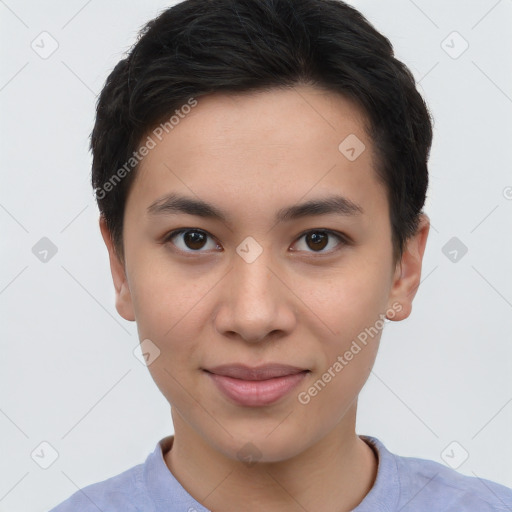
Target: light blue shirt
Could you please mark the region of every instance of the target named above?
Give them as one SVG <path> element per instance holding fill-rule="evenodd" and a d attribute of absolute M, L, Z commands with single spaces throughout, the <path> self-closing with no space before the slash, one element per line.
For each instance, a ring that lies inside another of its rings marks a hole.
<path fill-rule="evenodd" d="M 370 436 L 360 435 L 376 452 L 379 462 L 376 480 L 370 491 L 352 512 L 505 512 L 512 512 L 512 489 L 488 480 L 463 475 L 452 469 L 437 462 L 418 458 L 398 456 L 388 451 L 379 439 Z M 210 512 L 185 491 L 166 465 L 162 455 L 172 446 L 173 436 L 167 436 L 159 441 L 154 450 L 144 462 L 106 480 L 87 486 L 76 492 L 50 512 L 136 512 Z"/>

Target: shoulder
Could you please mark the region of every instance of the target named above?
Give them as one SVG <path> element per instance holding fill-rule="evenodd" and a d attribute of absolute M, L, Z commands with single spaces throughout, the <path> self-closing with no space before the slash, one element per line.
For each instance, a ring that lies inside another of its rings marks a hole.
<path fill-rule="evenodd" d="M 360 435 L 376 452 L 379 460 L 376 480 L 371 490 L 356 510 L 358 512 L 392 511 L 409 512 L 512 512 L 512 489 L 492 481 L 475 476 L 468 476 L 438 462 L 421 458 L 401 456 L 390 452 L 380 440 L 372 436 Z"/>
<path fill-rule="evenodd" d="M 425 510 L 468 512 L 489 512 L 508 511 L 512 510 L 512 489 L 492 481 L 475 476 L 464 475 L 438 462 L 419 458 L 394 455 L 400 483 L 400 505 L 405 510 L 418 510 L 417 504 L 421 503 Z"/>
<path fill-rule="evenodd" d="M 141 509 L 137 507 L 140 503 L 147 508 L 143 510 L 148 510 L 147 505 L 144 501 L 144 492 L 142 483 L 143 473 L 143 464 L 139 464 L 119 474 L 102 481 L 94 483 L 76 491 L 67 499 L 50 510 L 49 512 L 98 512 L 98 510 L 107 510 L 111 511 L 118 510 L 125 512 L 136 512 Z"/>

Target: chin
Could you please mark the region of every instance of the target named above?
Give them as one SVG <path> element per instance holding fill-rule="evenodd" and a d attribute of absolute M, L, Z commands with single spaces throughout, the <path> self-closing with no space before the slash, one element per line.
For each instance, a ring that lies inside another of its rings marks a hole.
<path fill-rule="evenodd" d="M 221 439 L 210 440 L 212 447 L 221 452 L 228 458 L 243 462 L 249 467 L 257 463 L 275 463 L 285 461 L 296 456 L 306 449 L 303 429 L 298 426 L 291 426 L 287 429 L 277 426 L 274 421 L 273 427 L 257 429 L 251 428 L 252 432 L 248 435 L 248 429 L 237 429 L 226 426 L 232 437 L 225 433 Z"/>

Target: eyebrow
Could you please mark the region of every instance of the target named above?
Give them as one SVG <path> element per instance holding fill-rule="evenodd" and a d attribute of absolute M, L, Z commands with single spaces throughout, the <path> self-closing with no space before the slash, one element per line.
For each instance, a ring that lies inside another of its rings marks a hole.
<path fill-rule="evenodd" d="M 339 195 L 333 195 L 325 198 L 313 200 L 283 208 L 278 211 L 275 216 L 275 222 L 289 221 L 310 216 L 333 214 L 344 216 L 354 216 L 364 214 L 363 208 L 349 199 Z M 200 199 L 179 195 L 175 193 L 171 193 L 151 204 L 147 209 L 148 213 L 152 216 L 177 214 L 182 213 L 220 221 L 229 224 L 229 216 L 223 211 L 215 206 Z"/>

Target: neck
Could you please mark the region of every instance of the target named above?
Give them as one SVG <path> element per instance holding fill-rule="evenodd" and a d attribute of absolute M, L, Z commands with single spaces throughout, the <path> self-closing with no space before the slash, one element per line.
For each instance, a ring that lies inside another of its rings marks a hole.
<path fill-rule="evenodd" d="M 334 429 L 321 439 L 293 458 L 276 462 L 261 462 L 251 465 L 227 457 L 209 444 L 177 414 L 172 413 L 175 432 L 172 448 L 163 455 L 166 465 L 187 492 L 203 505 L 213 511 L 234 512 L 240 510 L 247 512 L 294 510 L 321 510 L 325 512 L 349 512 L 361 502 L 374 484 L 377 472 L 377 458 L 371 447 L 355 434 L 355 405 Z"/>

